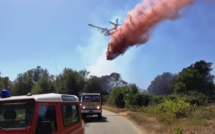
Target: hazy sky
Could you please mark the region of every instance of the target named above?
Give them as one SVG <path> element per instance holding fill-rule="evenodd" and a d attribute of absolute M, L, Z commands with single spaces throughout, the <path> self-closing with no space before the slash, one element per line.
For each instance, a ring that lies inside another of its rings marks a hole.
<path fill-rule="evenodd" d="M 70 68 L 78 71 L 84 69 L 88 70 L 90 74 L 98 76 L 109 75 L 113 72 L 121 74 L 122 79 L 130 83 L 134 83 L 141 88 L 146 89 L 154 78 L 164 72 L 178 73 L 184 68 L 200 60 L 213 63 L 213 69 L 212 74 L 215 74 L 215 2 L 210 2 L 211 0 L 198 0 L 192 5 L 182 10 L 180 18 L 174 21 L 167 20 L 162 22 L 152 30 L 150 40 L 146 43 L 137 47 L 131 47 L 122 55 L 111 61 L 106 61 L 106 51 L 110 37 L 104 36 L 96 29 L 88 26 L 89 23 L 104 27 L 113 28 L 109 22 L 119 18 L 119 23 L 123 23 L 128 11 L 132 10 L 141 0 L 102 0 L 102 2 L 99 0 L 0 0 L 0 69 L 2 77 L 7 76 L 12 80 L 16 79 L 19 73 L 23 73 L 30 69 L 34 69 L 37 65 L 48 70 L 50 74 L 56 75 L 62 72 L 64 68 Z"/>

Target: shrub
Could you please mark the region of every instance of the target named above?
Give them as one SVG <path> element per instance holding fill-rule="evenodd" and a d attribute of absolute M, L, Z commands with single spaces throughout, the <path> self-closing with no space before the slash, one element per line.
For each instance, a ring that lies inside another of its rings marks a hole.
<path fill-rule="evenodd" d="M 176 127 L 175 130 L 175 134 L 183 134 L 181 127 Z"/>
<path fill-rule="evenodd" d="M 113 89 L 110 95 L 108 102 L 108 104 L 117 106 L 119 108 L 124 108 L 125 106 L 125 100 L 124 100 L 126 92 L 126 87 L 117 87 Z"/>
<path fill-rule="evenodd" d="M 208 101 L 209 101 L 208 97 L 202 93 L 195 91 L 189 91 L 187 94 L 186 98 L 185 96 L 186 101 L 190 103 L 192 105 L 202 105 L 200 106 L 204 105 L 208 105 Z"/>
<path fill-rule="evenodd" d="M 162 103 L 164 101 L 164 97 L 162 96 L 152 95 L 150 98 L 149 106 L 150 105 L 156 105 Z"/>
<path fill-rule="evenodd" d="M 184 117 L 186 117 L 190 111 L 190 104 L 186 102 L 181 98 L 176 98 L 176 100 L 171 100 L 167 99 L 162 103 L 156 106 L 155 109 L 155 113 L 158 115 L 160 115 L 161 119 L 165 121 L 167 123 L 171 123 L 174 119 Z"/>
<path fill-rule="evenodd" d="M 137 94 L 139 94 L 138 87 L 137 89 L 136 85 L 132 85 L 128 87 L 115 87 L 112 91 L 110 95 L 110 97 L 108 101 L 108 104 L 112 105 L 116 105 L 118 109 L 119 108 L 124 108 L 127 104 L 127 107 L 133 108 L 133 107 L 141 105 L 142 104 L 138 104 L 139 102 L 143 102 L 141 100 L 142 98 Z"/>
<path fill-rule="evenodd" d="M 130 95 L 132 94 L 127 94 L 126 97 L 125 102 L 126 108 L 133 108 L 145 106 L 149 106 L 148 105 L 150 101 L 150 97 L 151 98 L 149 95 L 143 94 L 136 94 Z"/>

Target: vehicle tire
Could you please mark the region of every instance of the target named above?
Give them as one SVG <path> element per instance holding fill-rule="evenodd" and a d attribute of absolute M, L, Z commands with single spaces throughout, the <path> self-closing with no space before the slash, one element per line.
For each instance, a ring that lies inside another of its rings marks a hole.
<path fill-rule="evenodd" d="M 82 114 L 82 119 L 86 119 L 86 114 Z"/>
<path fill-rule="evenodd" d="M 102 114 L 100 112 L 98 115 L 98 119 L 101 120 L 102 118 Z"/>

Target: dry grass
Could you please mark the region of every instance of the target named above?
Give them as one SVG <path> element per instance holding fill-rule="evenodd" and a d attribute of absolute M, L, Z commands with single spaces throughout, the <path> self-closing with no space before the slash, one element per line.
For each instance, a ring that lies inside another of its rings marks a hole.
<path fill-rule="evenodd" d="M 125 109 L 118 109 L 114 107 L 108 106 L 103 106 L 103 108 L 112 111 L 128 118 L 134 122 L 140 129 L 147 130 L 149 134 L 174 134 L 179 131 L 183 133 L 184 134 L 215 134 L 215 105 L 213 105 L 206 107 L 202 107 L 198 109 L 193 113 L 192 117 L 178 119 L 172 123 L 171 124 L 167 124 L 161 121 L 159 117 L 151 113 L 139 112 L 135 112 L 129 111 Z"/>
<path fill-rule="evenodd" d="M 108 105 L 103 105 L 102 107 L 107 110 L 111 111 L 115 113 L 118 113 L 127 111 L 127 109 L 123 108 L 118 108 Z"/>

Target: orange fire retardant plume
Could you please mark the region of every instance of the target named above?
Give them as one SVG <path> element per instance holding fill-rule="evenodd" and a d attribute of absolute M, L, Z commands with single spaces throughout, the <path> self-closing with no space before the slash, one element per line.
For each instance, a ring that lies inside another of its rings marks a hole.
<path fill-rule="evenodd" d="M 141 3 L 137 4 L 135 8 L 133 10 L 129 11 L 124 22 L 112 36 L 109 42 L 108 47 L 106 54 L 107 61 L 108 60 L 112 60 L 121 54 L 123 54 L 130 46 L 139 45 L 146 43 L 149 39 L 150 35 L 150 30 L 155 26 L 162 21 L 166 19 L 170 19 L 173 20 L 178 18 L 180 14 L 179 13 L 180 9 L 194 2 L 194 0 L 143 0 Z"/>

